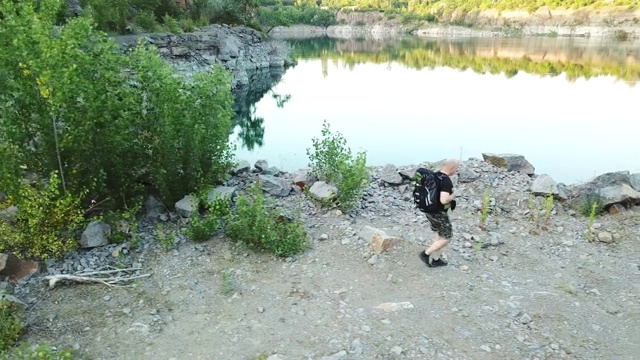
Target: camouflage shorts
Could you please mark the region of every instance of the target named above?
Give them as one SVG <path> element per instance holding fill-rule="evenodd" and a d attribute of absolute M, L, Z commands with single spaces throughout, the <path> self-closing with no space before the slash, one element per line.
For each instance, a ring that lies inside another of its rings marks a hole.
<path fill-rule="evenodd" d="M 429 222 L 430 222 L 431 230 L 438 233 L 440 237 L 450 240 L 453 236 L 452 231 L 452 226 L 447 213 L 445 212 L 441 212 L 437 213 L 426 213 L 426 216 Z"/>

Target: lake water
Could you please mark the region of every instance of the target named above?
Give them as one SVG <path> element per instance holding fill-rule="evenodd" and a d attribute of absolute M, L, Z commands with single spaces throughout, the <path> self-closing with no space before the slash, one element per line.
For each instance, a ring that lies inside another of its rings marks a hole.
<path fill-rule="evenodd" d="M 308 166 L 306 149 L 312 146 L 311 139 L 320 137 L 323 121 L 328 120 L 333 132 L 341 132 L 353 153 L 366 149 L 368 165 L 408 165 L 450 157 L 460 158 L 481 157 L 482 152 L 523 154 L 535 167 L 538 174 L 547 173 L 557 180 L 568 184 L 585 181 L 597 174 L 621 170 L 640 171 L 640 43 L 558 38 L 504 39 L 446 39 L 340 40 L 326 39 L 290 40 L 299 64 L 287 70 L 271 91 L 254 104 L 250 130 L 238 126 L 236 133 L 244 132 L 243 140 L 238 142 L 237 158 L 253 162 L 261 158 L 285 171 L 294 171 Z M 246 132 L 257 134 L 252 139 Z M 287 97 L 289 101 L 275 101 Z"/>

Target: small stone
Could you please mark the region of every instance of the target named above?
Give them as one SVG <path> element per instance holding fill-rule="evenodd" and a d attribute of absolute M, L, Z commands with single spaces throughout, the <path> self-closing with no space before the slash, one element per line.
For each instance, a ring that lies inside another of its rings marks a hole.
<path fill-rule="evenodd" d="M 556 351 L 559 350 L 559 345 L 555 343 L 553 343 L 550 345 L 551 349 L 556 350 Z"/>
<path fill-rule="evenodd" d="M 466 265 L 464 265 L 460 267 L 461 271 L 465 272 L 469 271 L 469 267 Z"/>
<path fill-rule="evenodd" d="M 486 352 L 492 352 L 492 349 L 487 345 L 483 345 L 479 347 L 481 348 L 480 349 Z"/>
<path fill-rule="evenodd" d="M 530 323 L 532 322 L 532 318 L 527 314 L 526 313 L 520 317 L 520 322 L 525 325 Z"/>
<path fill-rule="evenodd" d="M 264 313 L 265 309 L 264 307 L 260 306 L 257 308 L 257 311 L 260 313 Z"/>
<path fill-rule="evenodd" d="M 105 301 L 109 301 L 111 300 L 111 296 L 109 295 L 107 295 L 103 297 L 104 302 Z"/>
<path fill-rule="evenodd" d="M 132 309 L 127 307 L 123 309 L 122 308 L 122 312 L 127 315 L 131 315 L 132 311 Z"/>
<path fill-rule="evenodd" d="M 320 234 L 319 240 L 324 241 L 328 240 L 329 238 L 330 237 L 326 234 L 322 234 L 321 236 Z"/>
<path fill-rule="evenodd" d="M 612 243 L 613 241 L 613 236 L 611 233 L 604 231 L 602 231 L 598 233 L 598 240 L 601 242 L 608 243 Z"/>
<path fill-rule="evenodd" d="M 402 348 L 398 346 L 395 346 L 391 348 L 390 352 L 397 355 L 401 355 L 403 351 L 403 349 Z"/>

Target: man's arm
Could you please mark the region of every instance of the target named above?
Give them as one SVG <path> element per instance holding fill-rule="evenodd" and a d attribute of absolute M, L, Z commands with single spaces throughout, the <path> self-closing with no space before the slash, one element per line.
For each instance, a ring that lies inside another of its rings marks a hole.
<path fill-rule="evenodd" d="M 452 201 L 455 197 L 453 193 L 449 193 L 445 191 L 441 191 L 440 196 L 440 201 L 443 205 L 448 203 Z"/>
<path fill-rule="evenodd" d="M 445 177 L 442 181 L 440 196 L 440 202 L 444 205 L 452 201 L 455 197 L 453 193 L 453 185 L 451 181 L 448 177 Z"/>

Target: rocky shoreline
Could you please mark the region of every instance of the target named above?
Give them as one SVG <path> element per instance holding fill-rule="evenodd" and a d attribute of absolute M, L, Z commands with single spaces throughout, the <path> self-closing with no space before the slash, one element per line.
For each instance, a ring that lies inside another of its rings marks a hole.
<path fill-rule="evenodd" d="M 453 177 L 458 204 L 457 209 L 451 213 L 455 236 L 448 255 L 452 269 L 467 273 L 481 261 L 508 267 L 519 267 L 527 259 L 521 251 L 535 244 L 536 250 L 570 264 L 585 249 L 601 247 L 600 253 L 616 252 L 615 248 L 632 246 L 640 241 L 640 219 L 636 205 L 640 204 L 640 174 L 631 174 L 625 171 L 603 174 L 584 184 L 569 185 L 557 184 L 548 175 L 536 174 L 533 166 L 522 156 L 510 154 L 483 154 L 483 159 L 470 159 L 462 162 L 459 174 Z M 189 273 L 225 261 L 232 261 L 236 281 L 251 282 L 253 256 L 241 247 L 223 250 L 224 239 L 216 237 L 206 243 L 191 243 L 184 234 L 190 217 L 196 212 L 188 195 L 170 211 L 156 198 L 148 198 L 140 217 L 137 243 L 106 244 L 106 234 L 99 229 L 85 231 L 83 243 L 90 245 L 60 261 L 45 261 L 39 272 L 14 283 L 3 282 L 3 288 L 30 309 L 30 321 L 36 328 L 30 338 L 34 341 L 51 340 L 41 328 L 56 329 L 56 345 L 70 346 L 107 359 L 105 345 L 94 344 L 91 331 L 79 337 L 66 334 L 66 329 L 75 321 L 71 310 L 79 300 L 72 294 L 86 287 L 96 294 L 95 302 L 117 306 L 102 319 L 100 315 L 83 327 L 101 327 L 95 321 L 109 321 L 126 327 L 120 331 L 108 332 L 114 336 L 130 327 L 129 317 L 151 312 L 148 320 L 140 320 L 147 338 L 161 337 L 182 320 L 189 322 L 187 313 L 155 306 L 157 301 L 138 303 L 136 294 L 145 290 L 150 299 L 173 298 L 181 293 L 166 289 L 194 286 L 202 291 L 217 291 L 197 284 L 207 281 L 205 276 L 172 285 L 171 274 Z M 212 189 L 211 194 L 224 193 L 234 199 L 245 194 L 251 185 L 259 182 L 266 196 L 283 212 L 301 218 L 312 243 L 312 250 L 286 259 L 261 258 L 262 265 L 274 261 L 276 268 L 295 270 L 299 265 L 317 271 L 314 259 L 325 251 L 352 255 L 340 260 L 333 255 L 319 263 L 333 262 L 332 267 L 341 267 L 344 261 L 363 262 L 368 269 L 386 271 L 400 251 L 404 254 L 427 244 L 430 237 L 424 217 L 412 204 L 410 179 L 418 166 L 437 167 L 439 162 L 402 166 L 388 165 L 371 169 L 370 180 L 362 199 L 354 209 L 346 212 L 320 208 L 300 190 L 313 185 L 305 170 L 294 173 L 286 173 L 268 165 L 267 161 L 260 161 L 253 165 L 240 161 L 228 182 Z M 141 280 L 140 289 L 105 295 L 102 287 L 69 283 L 56 292 L 45 287 L 44 277 L 48 275 L 75 274 L 118 268 L 134 268 L 133 276 L 151 275 L 150 280 Z M 323 343 L 305 346 L 305 350 L 339 359 L 349 354 L 355 359 L 380 358 L 385 350 L 369 345 L 368 352 L 359 353 L 361 346 L 352 347 L 348 341 L 341 350 Z M 581 214 L 581 203 L 595 192 L 600 195 L 609 213 L 598 217 L 590 226 L 588 218 Z M 390 348 L 408 358 L 432 355 L 432 351 L 406 343 L 400 338 Z M 571 359 L 568 340 L 562 338 L 545 347 L 532 349 Z M 514 323 L 528 325 L 532 333 L 519 335 L 524 340 L 539 333 L 529 325 L 544 322 L 524 309 L 515 314 Z M 260 298 L 258 314 L 276 311 L 281 301 L 256 294 Z M 495 352 L 510 346 L 504 339 L 491 342 L 479 339 L 483 352 Z M 311 309 L 321 304 L 298 307 L 312 319 L 311 323 L 328 321 L 326 310 L 316 313 Z M 415 306 L 410 303 L 380 304 L 390 313 Z M 277 350 L 281 359 L 296 358 L 296 346 Z M 457 349 L 448 349 L 442 359 L 467 358 Z M 72 319 L 62 315 L 49 322 L 49 312 L 65 312 L 68 306 Z M 135 347 L 121 348 L 121 355 L 142 356 Z M 171 237 L 175 243 L 167 250 L 161 242 L 160 238 Z M 571 351 L 578 357 L 595 355 L 573 347 Z M 223 346 L 233 353 L 241 350 L 228 340 Z M 585 290 L 590 297 L 593 285 L 586 285 L 583 290 L 568 289 L 569 294 Z M 614 314 L 634 311 L 626 305 L 620 305 Z M 525 281 L 512 274 L 507 282 L 514 284 Z M 394 276 L 408 276 L 416 271 L 409 268 Z M 486 204 L 487 218 L 483 225 L 479 220 Z M 268 274 L 258 271 L 254 275 L 261 279 Z M 486 267 L 487 277 L 497 275 Z M 606 291 L 604 283 L 599 282 L 600 292 Z M 124 313 L 124 318 L 115 317 L 114 313 Z M 125 332 L 138 331 L 137 325 Z M 188 311 L 190 305 L 183 303 L 184 311 Z M 361 278 L 367 274 L 357 273 L 355 278 Z M 241 298 L 250 296 L 246 289 Z M 126 295 L 128 300 L 114 300 Z M 304 276 L 310 281 L 318 277 Z M 238 311 L 247 306 L 238 304 Z M 548 210 L 550 196 L 554 198 Z M 639 262 L 634 271 L 640 270 Z"/>
<path fill-rule="evenodd" d="M 455 185 L 466 187 L 458 206 L 459 210 L 477 213 L 481 211 L 484 191 L 490 192 L 491 213 L 498 215 L 515 216 L 521 220 L 537 210 L 544 217 L 543 202 L 551 195 L 556 201 L 553 206 L 554 214 L 561 212 L 578 218 L 581 207 L 593 196 L 597 195 L 603 208 L 611 214 L 620 214 L 633 209 L 640 204 L 640 173 L 631 174 L 627 171 L 602 174 L 586 183 L 570 185 L 555 182 L 548 174 L 535 174 L 535 168 L 523 156 L 515 154 L 495 154 L 485 153 L 482 160 L 472 158 L 461 163 L 459 173 L 452 178 Z M 190 217 L 197 213 L 195 198 L 190 194 L 174 204 L 163 204 L 161 200 L 150 196 L 145 203 L 140 219 L 140 248 L 135 250 L 137 257 L 127 256 L 132 250 L 132 243 L 109 244 L 110 229 L 117 224 L 91 223 L 84 232 L 80 243 L 82 249 L 61 261 L 47 260 L 41 270 L 42 275 L 68 274 L 84 271 L 91 271 L 117 265 L 142 268 L 147 250 L 160 250 L 155 229 L 158 223 L 167 225 L 171 228 L 183 230 Z M 312 196 L 325 201 L 330 200 L 321 187 L 312 186 L 315 182 L 304 169 L 294 173 L 281 172 L 278 168 L 269 166 L 267 160 L 262 160 L 251 166 L 247 161 L 241 161 L 232 171 L 233 176 L 224 184 L 212 188 L 209 197 L 214 199 L 219 193 L 234 199 L 239 195 L 245 195 L 252 184 L 259 183 L 265 194 L 272 199 L 283 212 L 289 214 L 300 214 L 304 223 L 313 223 L 323 212 L 302 193 L 306 187 Z M 418 167 L 423 166 L 436 169 L 439 162 L 427 163 L 417 165 L 402 166 L 388 165 L 372 169 L 370 181 L 359 204 L 346 214 L 350 219 L 394 216 L 395 208 L 412 209 L 412 179 Z M 188 242 L 183 231 L 178 231 L 173 234 L 178 245 Z M 596 231 L 596 238 L 613 241 L 613 234 Z M 25 276 L 25 281 L 35 286 L 40 280 Z M 9 218 L 11 209 L 0 212 L 0 217 Z M 530 202 L 535 198 L 535 210 Z"/>

